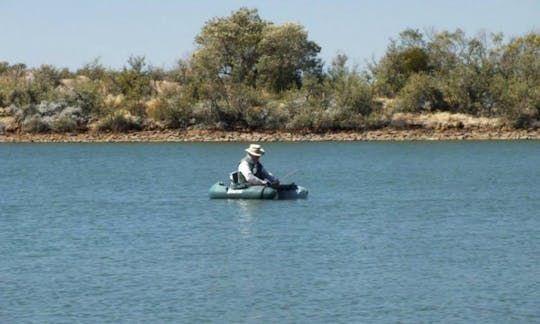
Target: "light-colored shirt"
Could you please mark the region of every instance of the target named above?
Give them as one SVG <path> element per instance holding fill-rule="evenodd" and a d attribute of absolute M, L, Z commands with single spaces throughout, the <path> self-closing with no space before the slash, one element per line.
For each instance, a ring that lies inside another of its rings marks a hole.
<path fill-rule="evenodd" d="M 263 168 L 262 164 L 254 162 L 248 155 L 247 159 L 242 160 L 238 167 L 238 171 L 242 174 L 246 181 L 252 184 L 257 185 L 264 185 L 266 180 L 272 182 L 277 179 L 270 173 Z M 256 164 L 255 168 L 260 167 L 263 169 L 259 170 L 251 170 L 249 165 L 248 158 L 251 163 Z M 258 172 L 263 175 L 262 179 L 254 175 Z"/>

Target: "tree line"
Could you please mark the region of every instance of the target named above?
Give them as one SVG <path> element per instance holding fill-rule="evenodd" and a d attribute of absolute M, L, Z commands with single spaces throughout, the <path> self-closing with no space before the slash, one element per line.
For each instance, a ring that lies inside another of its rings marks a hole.
<path fill-rule="evenodd" d="M 326 66 L 318 57 L 321 47 L 309 38 L 304 26 L 290 23 L 278 25 L 261 18 L 256 9 L 241 8 L 227 17 L 216 17 L 207 22 L 195 39 L 196 47 L 190 57 L 179 61 L 174 68 L 166 70 L 149 66 L 143 56 L 132 56 L 121 70 L 106 69 L 97 59 L 74 72 L 48 65 L 31 69 L 22 64 L 0 63 L 0 131 L 57 132 L 84 131 L 90 129 L 105 131 L 125 131 L 143 129 L 175 128 L 179 129 L 196 128 L 228 130 L 287 130 L 319 132 L 337 130 L 359 130 L 381 128 L 391 125 L 392 115 L 404 112 L 419 114 L 441 111 L 466 114 L 477 117 L 499 117 L 510 127 L 527 128 L 540 126 L 540 34 L 532 32 L 504 43 L 502 34 L 482 33 L 470 38 L 461 30 L 423 33 L 413 29 L 406 29 L 390 42 L 385 53 L 378 61 L 369 62 L 364 70 L 349 65 L 347 55 L 339 54 Z"/>

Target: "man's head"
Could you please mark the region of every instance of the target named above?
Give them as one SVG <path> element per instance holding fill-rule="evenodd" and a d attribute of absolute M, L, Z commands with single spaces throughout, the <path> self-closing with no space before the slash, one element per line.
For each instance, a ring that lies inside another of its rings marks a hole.
<path fill-rule="evenodd" d="M 256 160 L 260 158 L 265 152 L 263 148 L 258 144 L 250 144 L 250 146 L 246 149 L 245 150 L 250 156 Z"/>

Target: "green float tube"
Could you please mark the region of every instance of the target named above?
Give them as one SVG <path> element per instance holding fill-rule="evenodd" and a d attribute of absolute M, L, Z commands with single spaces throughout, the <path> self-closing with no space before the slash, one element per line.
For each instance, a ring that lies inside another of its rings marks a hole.
<path fill-rule="evenodd" d="M 218 182 L 210 187 L 209 196 L 212 199 L 305 199 L 308 195 L 308 190 L 305 188 L 292 183 L 293 184 L 280 185 L 276 188 L 267 186 L 257 186 L 244 183 L 231 183 L 227 186 L 222 182 Z"/>

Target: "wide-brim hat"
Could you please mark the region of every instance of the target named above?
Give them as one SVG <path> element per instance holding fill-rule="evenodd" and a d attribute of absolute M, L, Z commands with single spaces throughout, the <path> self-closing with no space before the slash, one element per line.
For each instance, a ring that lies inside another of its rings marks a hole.
<path fill-rule="evenodd" d="M 255 156 L 260 156 L 264 155 L 265 152 L 263 148 L 258 144 L 250 144 L 250 146 L 246 149 L 244 150 L 249 154 Z"/>

